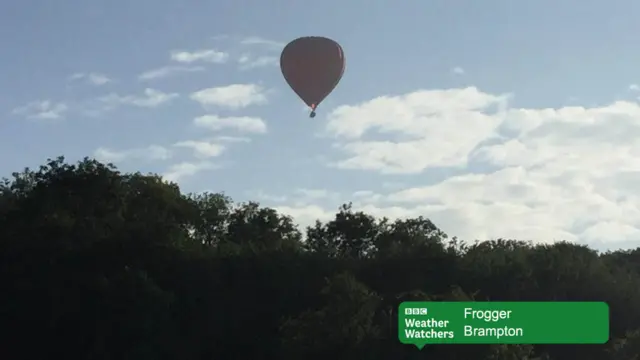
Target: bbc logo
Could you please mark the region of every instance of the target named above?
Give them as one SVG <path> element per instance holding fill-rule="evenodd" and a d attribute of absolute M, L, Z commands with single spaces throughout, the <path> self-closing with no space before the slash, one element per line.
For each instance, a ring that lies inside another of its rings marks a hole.
<path fill-rule="evenodd" d="M 405 315 L 427 315 L 428 311 L 427 308 L 405 308 Z"/>

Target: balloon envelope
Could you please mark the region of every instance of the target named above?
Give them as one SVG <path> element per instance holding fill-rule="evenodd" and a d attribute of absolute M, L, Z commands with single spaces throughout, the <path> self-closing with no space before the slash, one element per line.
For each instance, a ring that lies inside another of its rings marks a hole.
<path fill-rule="evenodd" d="M 286 45 L 281 54 L 280 65 L 284 78 L 297 95 L 313 110 L 332 92 L 342 77 L 345 67 L 345 60 L 342 47 L 336 41 L 323 37 L 300 37 Z"/>

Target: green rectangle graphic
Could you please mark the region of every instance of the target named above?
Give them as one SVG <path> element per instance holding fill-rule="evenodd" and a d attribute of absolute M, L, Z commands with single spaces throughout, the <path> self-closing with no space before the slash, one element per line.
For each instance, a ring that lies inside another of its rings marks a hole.
<path fill-rule="evenodd" d="M 405 344 L 414 344 L 420 348 L 428 344 L 603 344 L 609 340 L 609 308 L 606 302 L 404 302 L 399 305 L 398 318 L 399 323 L 398 332 L 399 341 Z"/>

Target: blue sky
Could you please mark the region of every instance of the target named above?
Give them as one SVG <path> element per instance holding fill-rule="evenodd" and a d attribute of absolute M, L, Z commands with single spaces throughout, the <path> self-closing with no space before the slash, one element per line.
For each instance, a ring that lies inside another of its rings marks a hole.
<path fill-rule="evenodd" d="M 629 1 L 598 2 L 572 1 L 361 1 L 164 1 L 78 0 L 56 1 L 30 0 L 0 4 L 0 39 L 4 49 L 0 58 L 0 170 L 3 176 L 62 154 L 72 161 L 87 155 L 114 162 L 120 169 L 162 173 L 176 180 L 185 191 L 223 191 L 237 200 L 255 199 L 294 216 L 303 226 L 318 217 L 325 219 L 344 201 L 377 215 L 430 217 L 448 233 L 468 240 L 507 237 L 538 241 L 571 240 L 607 249 L 640 245 L 640 198 L 635 196 L 640 167 L 635 155 L 640 154 L 640 112 L 637 101 L 640 78 L 637 15 L 640 3 Z M 283 45 L 295 37 L 320 34 L 337 40 L 345 50 L 347 69 L 339 86 L 321 105 L 313 121 L 282 78 L 276 62 Z"/>

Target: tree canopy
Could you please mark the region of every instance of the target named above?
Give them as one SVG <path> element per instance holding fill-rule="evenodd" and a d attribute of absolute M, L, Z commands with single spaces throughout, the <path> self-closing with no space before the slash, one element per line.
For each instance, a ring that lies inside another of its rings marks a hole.
<path fill-rule="evenodd" d="M 449 237 L 427 218 L 381 219 L 353 209 L 349 203 L 339 207 L 333 219 L 301 230 L 290 217 L 256 203 L 235 203 L 223 193 L 183 194 L 178 187 L 156 175 L 120 172 L 113 166 L 87 158 L 73 165 L 58 157 L 36 170 L 25 169 L 0 183 L 0 322 L 4 331 L 0 341 L 0 359 L 47 359 L 51 358 L 111 360 L 176 359 L 363 359 L 523 359 L 640 360 L 640 249 L 601 253 L 582 245 L 570 243 L 540 244 L 507 239 L 470 243 Z M 421 349 L 398 342 L 396 310 L 400 302 L 408 300 L 606 300 L 611 311 L 610 342 L 604 345 L 434 345 Z"/>

